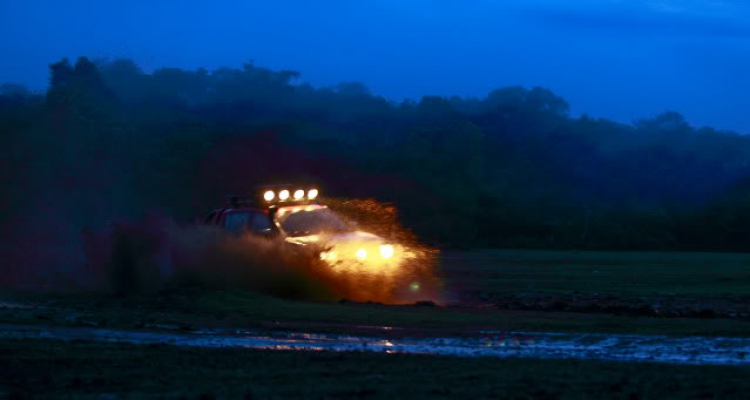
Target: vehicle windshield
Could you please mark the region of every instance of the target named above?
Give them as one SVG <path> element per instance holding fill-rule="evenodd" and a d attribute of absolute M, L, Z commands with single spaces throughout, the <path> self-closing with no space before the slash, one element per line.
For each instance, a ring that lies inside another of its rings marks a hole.
<path fill-rule="evenodd" d="M 325 233 L 348 231 L 352 230 L 351 226 L 342 218 L 327 208 L 323 208 L 310 211 L 301 211 L 278 216 L 277 220 L 283 229 L 288 235 L 293 237 L 306 236 Z"/>

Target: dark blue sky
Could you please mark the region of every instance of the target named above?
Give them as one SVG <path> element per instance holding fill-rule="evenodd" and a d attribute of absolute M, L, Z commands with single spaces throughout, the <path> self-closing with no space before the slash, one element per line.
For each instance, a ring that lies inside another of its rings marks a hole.
<path fill-rule="evenodd" d="M 18 82 L 41 90 L 47 83 L 47 64 L 63 57 L 129 57 L 149 71 L 165 65 L 186 68 L 230 66 L 239 67 L 248 59 L 260 66 L 300 70 L 303 80 L 319 86 L 354 80 L 363 81 L 374 93 L 393 99 L 418 98 L 425 94 L 482 96 L 495 87 L 516 85 L 548 87 L 568 100 L 575 115 L 583 113 L 627 122 L 668 110 L 681 111 L 691 123 L 750 133 L 750 4 L 745 0 L 550 0 L 458 1 L 438 0 L 324 1 L 130 1 L 114 6 L 107 1 L 0 0 L 0 82 Z"/>

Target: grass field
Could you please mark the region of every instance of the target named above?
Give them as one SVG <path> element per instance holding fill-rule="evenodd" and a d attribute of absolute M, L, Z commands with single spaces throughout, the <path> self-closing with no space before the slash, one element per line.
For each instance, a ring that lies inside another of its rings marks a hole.
<path fill-rule="evenodd" d="M 467 253 L 442 253 L 441 266 L 448 305 L 429 306 L 289 301 L 247 291 L 178 290 L 154 294 L 141 294 L 122 298 L 93 293 L 5 293 L 0 296 L 0 323 L 118 328 L 133 330 L 189 330 L 203 328 L 238 328 L 275 331 L 328 332 L 374 336 L 453 336 L 476 335 L 479 330 L 619 333 L 750 337 L 750 318 L 743 314 L 750 303 L 750 256 L 739 254 L 591 253 L 522 251 L 484 251 Z M 750 370 L 743 367 L 704 367 L 551 360 L 481 359 L 379 354 L 217 350 L 38 340 L 0 339 L 0 392 L 39 395 L 126 393 L 136 397 L 151 394 L 226 396 L 359 397 L 436 397 L 649 398 L 743 398 L 748 392 Z M 668 316 L 629 312 L 643 304 L 656 304 L 674 310 L 715 310 L 713 314 L 687 312 Z M 570 311 L 582 303 L 594 305 L 585 311 Z"/>
<path fill-rule="evenodd" d="M 578 292 L 631 297 L 652 296 L 713 299 L 750 298 L 750 254 L 704 253 L 624 252 L 573 252 L 551 251 L 487 250 L 468 253 L 443 253 L 441 267 L 456 290 L 493 294 L 510 294 L 533 291 L 555 293 Z"/>
<path fill-rule="evenodd" d="M 0 322 L 80 324 L 130 328 L 158 324 L 185 326 L 243 327 L 257 329 L 349 330 L 361 325 L 398 327 L 454 332 L 483 329 L 541 331 L 637 333 L 684 335 L 750 336 L 750 319 L 742 315 L 750 306 L 750 256 L 738 254 L 622 253 L 588 253 L 521 251 L 484 251 L 469 253 L 444 253 L 441 260 L 445 290 L 451 301 L 443 307 L 391 306 L 378 304 L 301 302 L 278 299 L 252 292 L 191 290 L 117 298 L 88 293 L 66 294 L 4 294 L 5 300 L 30 301 L 37 306 L 33 309 L 0 308 Z M 715 310 L 714 314 L 696 314 L 699 318 L 671 318 L 628 312 L 629 307 L 658 304 L 663 306 L 691 310 Z M 590 308 L 571 312 L 564 307 L 577 302 L 589 304 Z"/>

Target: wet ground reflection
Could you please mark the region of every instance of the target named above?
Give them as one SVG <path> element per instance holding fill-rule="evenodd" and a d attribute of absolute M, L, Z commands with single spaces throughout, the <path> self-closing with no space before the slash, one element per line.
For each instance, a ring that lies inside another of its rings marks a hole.
<path fill-rule="evenodd" d="M 383 339 L 341 335 L 277 332 L 272 334 L 246 331 L 221 331 L 207 330 L 184 333 L 131 331 L 93 328 L 54 328 L 34 326 L 0 325 L 0 339 L 29 338 L 33 339 L 88 340 L 114 343 L 151 344 L 213 348 L 242 348 L 295 351 L 354 351 L 476 357 L 482 356 L 503 358 L 514 357 L 549 359 L 591 359 L 628 362 L 652 362 L 697 365 L 750 365 L 750 338 L 694 337 L 678 338 L 663 336 L 601 334 L 478 332 L 476 338 L 461 338 Z"/>

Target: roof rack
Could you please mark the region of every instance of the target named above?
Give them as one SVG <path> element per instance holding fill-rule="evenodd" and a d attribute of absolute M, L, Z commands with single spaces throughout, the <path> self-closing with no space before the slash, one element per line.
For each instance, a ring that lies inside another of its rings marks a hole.
<path fill-rule="evenodd" d="M 227 203 L 234 207 L 245 205 L 253 205 L 257 204 L 257 195 L 226 195 Z"/>

